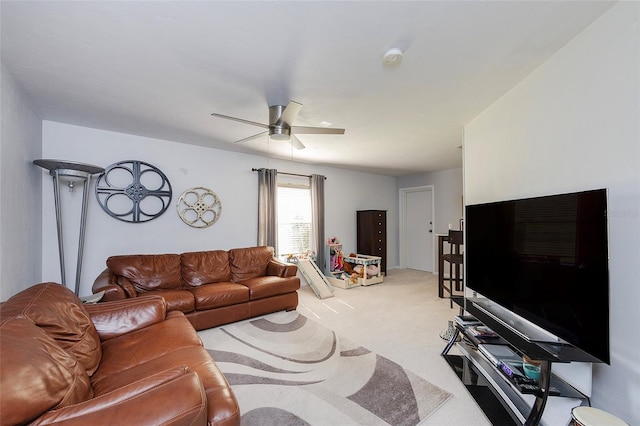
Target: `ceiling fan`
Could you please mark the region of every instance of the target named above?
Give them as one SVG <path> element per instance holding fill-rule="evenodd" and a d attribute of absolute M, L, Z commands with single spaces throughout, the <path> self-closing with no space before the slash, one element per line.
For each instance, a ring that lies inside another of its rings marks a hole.
<path fill-rule="evenodd" d="M 239 140 L 234 143 L 241 143 L 261 137 L 268 134 L 271 139 L 278 140 L 289 140 L 292 146 L 298 149 L 306 148 L 295 135 L 298 134 L 344 134 L 345 129 L 336 128 L 293 126 L 292 124 L 302 108 L 302 104 L 291 100 L 287 106 L 275 105 L 269 107 L 269 124 L 265 124 L 239 118 L 213 113 L 211 115 L 216 117 L 228 119 L 264 128 L 268 130 Z"/>

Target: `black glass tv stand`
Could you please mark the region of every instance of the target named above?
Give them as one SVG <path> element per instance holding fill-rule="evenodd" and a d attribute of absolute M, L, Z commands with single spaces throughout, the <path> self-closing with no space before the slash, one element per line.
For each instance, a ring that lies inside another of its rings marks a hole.
<path fill-rule="evenodd" d="M 461 372 L 469 371 L 481 377 L 484 384 L 488 386 L 516 423 L 532 426 L 540 424 L 549 395 L 581 400 L 577 405 L 588 403 L 588 397 L 551 372 L 552 363 L 576 361 L 593 362 L 593 358 L 569 345 L 533 341 L 519 331 L 512 328 L 490 312 L 467 299 L 465 304 L 464 297 L 456 297 L 452 300 L 461 307 L 461 316 L 456 319 L 454 332 L 441 353 L 453 369 L 461 376 Z M 540 363 L 540 377 L 536 386 L 523 388 L 521 383 L 516 383 L 516 378 L 522 377 L 522 371 L 516 371 L 518 366 L 495 359 L 491 360 L 478 349 L 478 345 L 487 344 L 496 345 L 507 345 L 518 354 L 524 354 Z M 460 320 L 463 310 L 476 319 L 480 325 L 486 325 L 498 335 L 489 337 L 478 336 L 471 328 L 473 324 Z M 447 354 L 455 344 L 463 359 L 456 359 L 455 355 Z M 531 394 L 535 397 L 532 407 L 523 394 Z M 466 386 L 468 378 L 461 377 Z M 567 414 L 567 423 L 571 415 L 570 410 Z"/>

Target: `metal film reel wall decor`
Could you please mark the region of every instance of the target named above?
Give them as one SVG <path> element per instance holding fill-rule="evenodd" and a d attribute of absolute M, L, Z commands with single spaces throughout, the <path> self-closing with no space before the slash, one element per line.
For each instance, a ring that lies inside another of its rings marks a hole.
<path fill-rule="evenodd" d="M 95 189 L 97 198 L 100 205 L 105 212 L 116 219 L 127 222 L 137 223 L 150 221 L 162 215 L 167 209 L 171 201 L 172 195 L 171 185 L 165 174 L 153 165 L 140 161 L 131 160 L 115 163 L 106 168 L 104 173 L 97 180 Z"/>
<path fill-rule="evenodd" d="M 222 208 L 221 202 L 216 194 L 209 189 L 201 187 L 194 187 L 183 192 L 176 205 L 178 213 L 183 222 L 190 226 L 197 228 L 203 228 L 211 226 L 219 219 Z"/>

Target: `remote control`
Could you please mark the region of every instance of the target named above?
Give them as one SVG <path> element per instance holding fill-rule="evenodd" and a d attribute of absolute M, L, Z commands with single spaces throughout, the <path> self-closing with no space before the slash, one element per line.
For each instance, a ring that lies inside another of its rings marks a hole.
<path fill-rule="evenodd" d="M 514 376 L 513 379 L 514 381 L 517 385 L 526 384 L 536 385 L 537 383 L 538 382 L 525 376 Z"/>
<path fill-rule="evenodd" d="M 535 393 L 539 391 L 540 390 L 539 386 L 531 384 L 523 384 L 519 386 L 520 391 L 523 393 Z"/>

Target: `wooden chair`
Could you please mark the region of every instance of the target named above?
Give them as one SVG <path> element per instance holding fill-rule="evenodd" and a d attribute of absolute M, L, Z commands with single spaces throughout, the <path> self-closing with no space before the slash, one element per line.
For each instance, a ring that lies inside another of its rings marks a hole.
<path fill-rule="evenodd" d="M 463 231 L 449 230 L 448 237 L 449 253 L 443 254 L 442 259 L 445 262 L 449 263 L 449 274 L 448 278 L 441 278 L 445 281 L 449 281 L 449 289 L 444 288 L 449 292 L 450 296 L 453 296 L 454 284 L 455 282 L 455 291 L 462 292 L 463 275 L 462 277 L 463 267 L 463 254 L 460 247 L 463 245 Z M 454 302 L 450 302 L 452 307 Z M 444 270 L 439 272 L 443 274 Z"/>

